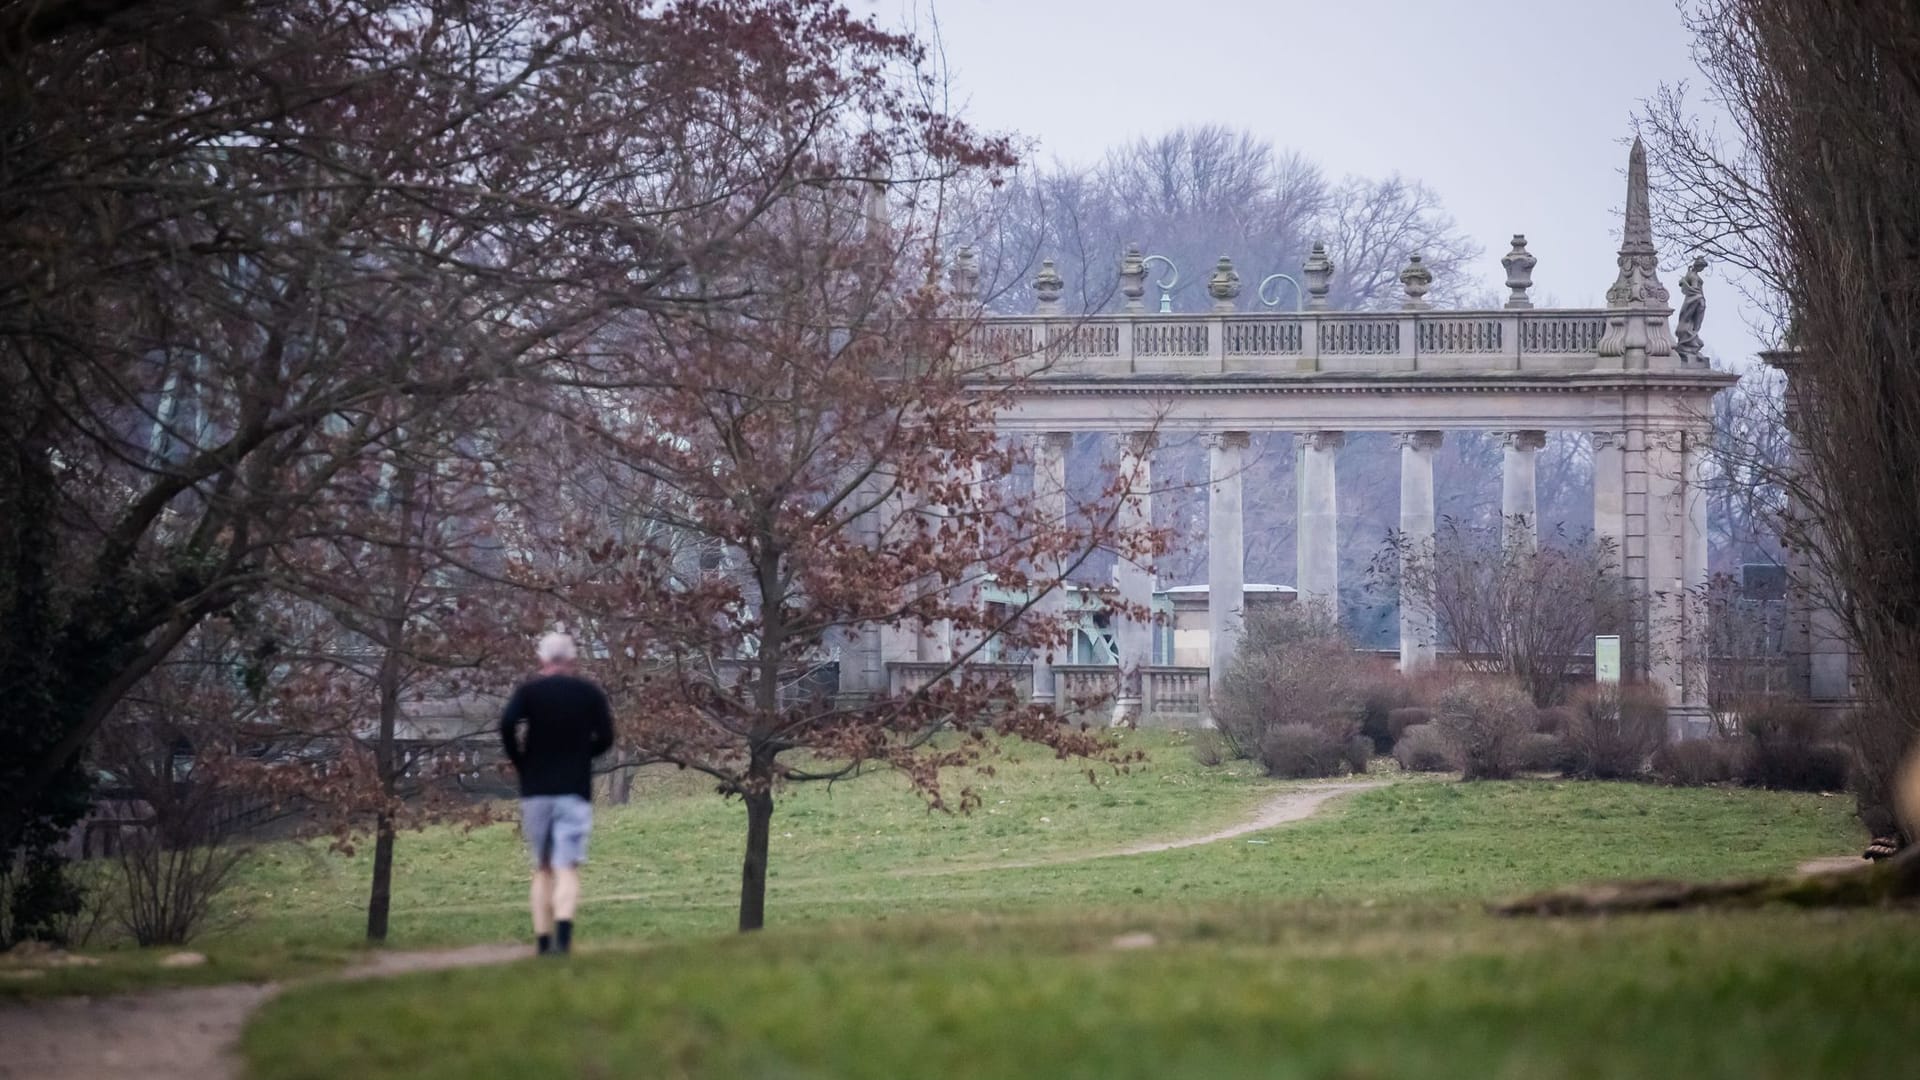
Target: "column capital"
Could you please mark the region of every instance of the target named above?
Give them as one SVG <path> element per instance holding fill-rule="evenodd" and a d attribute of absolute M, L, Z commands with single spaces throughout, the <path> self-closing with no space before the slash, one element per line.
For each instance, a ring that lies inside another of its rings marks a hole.
<path fill-rule="evenodd" d="M 1346 433 L 1342 431 L 1322 430 L 1298 433 L 1297 438 L 1299 444 L 1307 449 L 1318 451 L 1333 451 L 1341 449 L 1345 445 Z"/>
<path fill-rule="evenodd" d="M 1510 450 L 1529 451 L 1537 451 L 1544 448 L 1547 433 L 1543 430 L 1518 429 L 1499 432 L 1505 447 Z"/>
<path fill-rule="evenodd" d="M 1122 445 L 1126 452 L 1137 456 L 1149 453 L 1158 445 L 1158 437 L 1156 432 L 1148 431 L 1137 431 L 1123 434 L 1121 439 Z"/>
<path fill-rule="evenodd" d="M 1071 448 L 1074 436 L 1073 432 L 1066 431 L 1042 432 L 1036 440 L 1036 445 L 1051 453 L 1063 454 Z"/>
<path fill-rule="evenodd" d="M 1597 430 L 1590 433 L 1591 449 L 1595 451 L 1614 449 L 1624 450 L 1627 444 L 1626 432 L 1622 430 Z"/>
<path fill-rule="evenodd" d="M 1217 449 L 1236 450 L 1247 449 L 1250 445 L 1250 433 L 1246 431 L 1235 431 L 1230 430 L 1211 432 L 1206 439 L 1209 447 Z"/>
<path fill-rule="evenodd" d="M 1404 449 L 1408 448 L 1420 451 L 1429 451 L 1436 450 L 1443 444 L 1444 432 L 1437 430 L 1413 430 L 1394 432 L 1394 438 L 1397 446 Z"/>

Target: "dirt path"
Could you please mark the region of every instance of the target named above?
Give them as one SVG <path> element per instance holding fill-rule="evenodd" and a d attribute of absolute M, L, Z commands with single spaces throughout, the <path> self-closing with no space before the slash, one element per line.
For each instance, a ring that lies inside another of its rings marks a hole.
<path fill-rule="evenodd" d="M 0 1080 L 214 1080 L 241 1075 L 241 1065 L 234 1051 L 243 1025 L 253 1011 L 283 988 L 281 984 L 229 984 L 98 998 L 78 997 L 0 1006 Z M 382 952 L 325 979 L 358 980 L 409 973 L 501 963 L 531 955 L 524 945 L 486 945 L 447 950 Z"/>
<path fill-rule="evenodd" d="M 162 991 L 103 998 L 70 998 L 0 1006 L 0 1080 L 218 1080 L 242 1075 L 235 1049 L 242 1027 L 253 1011 L 283 988 L 281 984 L 238 984 Z M 1309 818 L 1329 800 L 1355 791 L 1382 786 L 1382 782 L 1348 782 L 1294 790 L 1269 798 L 1250 819 L 1230 827 L 1199 835 L 1096 851 L 903 872 L 907 876 L 928 876 L 1059 865 L 1172 850 L 1228 840 Z M 482 945 L 448 950 L 382 952 L 325 979 L 354 980 L 509 962 L 531 954 L 524 945 Z M 602 897 L 599 902 L 612 902 L 622 897 Z"/>

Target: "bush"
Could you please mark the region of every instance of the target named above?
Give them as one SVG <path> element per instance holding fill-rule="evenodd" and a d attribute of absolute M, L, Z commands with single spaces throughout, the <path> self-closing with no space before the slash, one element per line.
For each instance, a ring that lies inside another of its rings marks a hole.
<path fill-rule="evenodd" d="M 1515 683 L 1489 680 L 1461 682 L 1441 695 L 1435 725 L 1446 738 L 1466 780 L 1510 778 L 1516 770 L 1519 739 L 1533 732 L 1534 710 L 1532 698 Z"/>
<path fill-rule="evenodd" d="M 1393 756 L 1403 769 L 1414 772 L 1444 772 L 1455 768 L 1446 738 L 1437 727 L 1429 724 L 1418 724 L 1405 728 L 1394 748 Z"/>
<path fill-rule="evenodd" d="M 1310 605 L 1264 610 L 1249 620 L 1243 642 L 1213 698 L 1219 733 L 1236 756 L 1260 760 L 1274 776 L 1325 776 L 1340 771 L 1348 742 L 1360 731 L 1359 712 L 1365 686 L 1377 676 L 1369 661 L 1355 652 L 1325 609 Z M 1297 731 L 1268 738 L 1282 728 L 1312 727 L 1318 733 L 1310 741 Z M 1300 772 L 1308 760 L 1318 772 Z"/>
<path fill-rule="evenodd" d="M 1565 738 L 1572 755 L 1570 774 L 1591 779 L 1623 779 L 1637 777 L 1644 771 L 1652 755 L 1666 742 L 1668 721 L 1665 701 L 1657 689 L 1640 684 L 1599 684 L 1587 690 L 1576 701 L 1566 717 Z"/>
<path fill-rule="evenodd" d="M 1661 781 L 1674 786 L 1699 786 L 1729 782 L 1741 776 L 1744 766 L 1742 748 L 1738 742 L 1723 738 L 1704 738 L 1678 741 L 1664 745 L 1653 754 L 1651 764 L 1654 775 Z"/>
<path fill-rule="evenodd" d="M 1363 774 L 1367 772 L 1375 751 L 1375 742 L 1364 734 L 1355 734 L 1346 744 L 1344 758 L 1348 767 L 1356 774 Z"/>
<path fill-rule="evenodd" d="M 1372 742 L 1375 752 L 1384 754 L 1390 751 L 1401 731 L 1393 726 L 1393 715 L 1414 704 L 1413 689 L 1405 679 L 1396 674 L 1385 674 L 1362 688 L 1359 709 L 1361 732 Z"/>
<path fill-rule="evenodd" d="M 1514 765 L 1517 770 L 1523 772 L 1568 772 L 1573 764 L 1572 754 L 1564 739 L 1560 735 L 1544 732 L 1530 732 L 1516 740 L 1514 754 Z"/>
<path fill-rule="evenodd" d="M 1393 709 L 1388 715 L 1388 729 L 1393 743 L 1396 747 L 1407 730 L 1415 726 L 1431 724 L 1433 717 L 1432 709 L 1420 706 Z"/>
<path fill-rule="evenodd" d="M 1218 731 L 1204 729 L 1194 733 L 1191 748 L 1195 761 L 1204 767 L 1211 768 L 1221 766 L 1229 755 L 1229 749 Z"/>
<path fill-rule="evenodd" d="M 1270 776 L 1293 779 L 1325 777 L 1343 774 L 1349 766 L 1347 755 L 1349 741 L 1338 740 L 1322 725 L 1303 723 L 1288 723 L 1272 728 L 1263 735 L 1260 751 L 1260 759 Z"/>
<path fill-rule="evenodd" d="M 1806 704 L 1798 702 L 1771 702 L 1742 711 L 1741 723 L 1747 742 L 1745 781 L 1750 784 L 1771 789 L 1820 792 L 1845 790 L 1848 785 L 1849 764 L 1847 751 L 1830 740 L 1827 723 L 1818 711 Z"/>
<path fill-rule="evenodd" d="M 1538 709 L 1536 713 L 1535 728 L 1537 732 L 1555 735 L 1564 734 L 1572 718 L 1572 709 L 1566 706 L 1550 706 Z"/>

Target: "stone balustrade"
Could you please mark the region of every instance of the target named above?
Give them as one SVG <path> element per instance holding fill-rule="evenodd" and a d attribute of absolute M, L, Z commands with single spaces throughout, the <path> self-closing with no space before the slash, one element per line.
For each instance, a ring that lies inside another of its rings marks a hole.
<path fill-rule="evenodd" d="M 1123 312 L 1082 316 L 989 316 L 967 335 L 966 348 L 974 357 L 1012 359 L 1036 374 L 1083 376 L 1139 374 L 1481 372 L 1563 372 L 1620 369 L 1621 357 L 1600 357 L 1597 346 L 1607 327 L 1607 312 L 1596 309 L 1531 309 L 1488 311 L 1404 311 L 1378 314 L 1334 311 L 1225 313 L 1190 315 Z"/>

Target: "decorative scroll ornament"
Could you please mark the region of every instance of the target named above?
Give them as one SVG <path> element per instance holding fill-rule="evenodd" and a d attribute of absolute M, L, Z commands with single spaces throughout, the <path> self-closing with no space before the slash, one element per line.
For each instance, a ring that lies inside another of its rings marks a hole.
<path fill-rule="evenodd" d="M 1298 280 L 1285 273 L 1273 273 L 1262 279 L 1256 290 L 1256 297 L 1262 305 L 1270 307 L 1279 306 L 1280 297 L 1277 291 L 1269 294 L 1270 287 L 1282 281 L 1292 285 L 1296 302 L 1296 311 L 1304 311 L 1306 295 Z"/>
<path fill-rule="evenodd" d="M 1180 281 L 1178 267 L 1167 257 L 1156 254 L 1147 256 L 1142 261 L 1143 272 L 1147 265 L 1158 263 L 1164 265 L 1168 275 L 1163 279 L 1156 279 L 1155 285 L 1161 292 L 1158 311 L 1162 314 L 1172 313 L 1171 291 Z"/>
<path fill-rule="evenodd" d="M 1307 281 L 1307 308 L 1311 310 L 1327 310 L 1331 279 L 1335 268 L 1328 256 L 1324 243 L 1316 241 L 1312 246 L 1310 253 L 1303 267 L 1303 275 Z"/>
<path fill-rule="evenodd" d="M 1242 290 L 1241 279 L 1234 267 L 1230 258 L 1223 254 L 1218 261 L 1208 281 L 1208 293 L 1214 298 L 1215 311 L 1228 312 L 1234 310 L 1234 302 Z"/>
<path fill-rule="evenodd" d="M 1513 234 L 1510 252 L 1501 259 L 1501 263 L 1507 274 L 1506 285 L 1512 291 L 1504 306 L 1508 309 L 1528 309 L 1534 306 L 1528 295 L 1532 282 L 1531 275 L 1537 263 L 1537 258 L 1527 250 L 1527 241 L 1524 234 Z"/>

